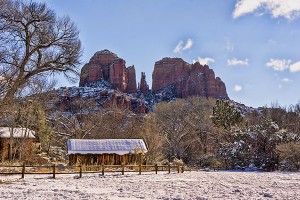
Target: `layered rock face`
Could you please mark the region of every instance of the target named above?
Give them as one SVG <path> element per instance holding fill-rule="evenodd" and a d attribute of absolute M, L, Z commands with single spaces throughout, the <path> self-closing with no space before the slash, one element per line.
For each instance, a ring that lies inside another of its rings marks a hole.
<path fill-rule="evenodd" d="M 136 78 L 134 66 L 132 67 L 126 68 L 126 64 L 125 60 L 124 60 L 108 50 L 101 50 L 103 51 L 96 52 L 87 64 L 84 65 L 81 71 L 80 81 L 79 86 L 82 87 L 87 84 L 96 82 L 102 80 L 102 79 L 108 82 L 115 88 L 123 92 L 133 93 L 137 91 L 136 85 L 135 76 Z M 130 77 L 130 80 L 127 78 Z"/>
<path fill-rule="evenodd" d="M 188 73 L 190 68 L 190 65 L 180 58 L 164 58 L 161 60 L 156 62 L 154 68 L 154 70 L 152 76 L 152 91 L 156 91 L 166 87 L 169 85 L 173 84 L 180 81 L 181 78 L 185 78 L 188 77 Z"/>
<path fill-rule="evenodd" d="M 190 64 L 179 58 L 163 58 L 163 59 L 155 63 L 154 70 L 152 76 L 153 81 L 152 84 L 152 89 L 154 92 L 161 89 L 165 88 L 166 86 L 174 84 L 175 88 L 176 96 L 180 98 L 185 98 L 189 96 L 200 96 L 209 97 L 229 99 L 228 98 L 224 82 L 218 77 L 215 77 L 213 70 L 206 65 L 201 65 L 198 61 L 194 64 Z"/>
<path fill-rule="evenodd" d="M 135 93 L 137 89 L 136 86 L 137 85 L 136 82 L 136 74 L 135 67 L 133 66 L 131 66 L 127 68 L 127 92 L 130 93 Z"/>
<path fill-rule="evenodd" d="M 127 73 L 125 60 L 119 58 L 115 60 L 114 61 L 110 66 L 109 71 L 109 78 L 108 80 L 111 85 L 115 88 L 118 89 L 123 92 L 127 92 Z"/>

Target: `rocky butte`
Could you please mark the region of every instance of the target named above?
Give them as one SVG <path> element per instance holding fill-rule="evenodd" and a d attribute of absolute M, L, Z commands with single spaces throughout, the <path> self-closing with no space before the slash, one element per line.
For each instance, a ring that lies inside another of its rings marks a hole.
<path fill-rule="evenodd" d="M 229 99 L 226 91 L 226 87 L 223 81 L 219 77 L 215 77 L 214 71 L 206 65 L 202 65 L 198 62 L 192 64 L 186 63 L 183 59 L 179 58 L 164 58 L 161 60 L 156 62 L 154 68 L 152 76 L 152 91 L 154 92 L 162 89 L 172 84 L 176 85 L 175 86 L 175 92 L 176 97 L 181 98 L 186 98 L 189 96 L 196 96 L 211 97 L 219 99 Z"/>
<path fill-rule="evenodd" d="M 87 85 L 91 83 L 94 83 L 99 81 L 104 80 L 108 82 L 115 88 L 125 93 L 134 93 L 137 91 L 136 84 L 136 77 L 135 70 L 134 66 L 129 66 L 131 67 L 126 68 L 126 63 L 124 59 L 120 58 L 115 54 L 107 50 L 103 50 L 95 53 L 87 64 L 84 65 L 81 71 L 80 80 L 79 86 L 82 87 Z"/>
<path fill-rule="evenodd" d="M 103 50 L 95 53 L 87 64 L 84 65 L 81 71 L 80 81 L 79 86 L 89 86 L 89 84 L 98 82 L 102 80 L 106 81 L 112 85 L 112 87 L 124 93 L 133 93 L 140 92 L 146 94 L 150 92 L 156 93 L 165 88 L 172 85 L 175 89 L 175 96 L 178 98 L 186 98 L 190 96 L 196 96 L 211 97 L 219 99 L 228 99 L 225 83 L 218 77 L 215 77 L 214 71 L 206 65 L 202 65 L 198 62 L 190 64 L 179 58 L 164 58 L 154 64 L 154 70 L 152 76 L 152 89 L 150 90 L 146 80 L 146 76 L 143 71 L 141 75 L 141 80 L 138 87 L 136 85 L 136 74 L 134 66 L 126 67 L 126 63 L 124 59 L 120 58 L 115 54 L 108 50 Z"/>

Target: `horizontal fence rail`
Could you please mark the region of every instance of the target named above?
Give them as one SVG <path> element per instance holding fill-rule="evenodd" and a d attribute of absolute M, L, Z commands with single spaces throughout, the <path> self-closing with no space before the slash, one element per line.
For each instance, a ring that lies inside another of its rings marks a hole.
<path fill-rule="evenodd" d="M 161 171 L 166 171 L 170 174 L 173 170 L 178 173 L 182 173 L 185 171 L 184 166 L 176 165 L 87 165 L 69 166 L 55 165 L 41 166 L 27 165 L 23 164 L 18 166 L 0 166 L 0 175 L 10 175 L 21 174 L 21 178 L 25 178 L 25 174 L 46 174 L 50 175 L 54 178 L 59 174 L 78 174 L 80 179 L 82 178 L 82 174 L 87 173 L 100 173 L 103 175 L 106 173 L 120 173 L 123 175 L 130 172 L 138 172 L 139 176 L 144 172 L 155 172 L 155 174 Z"/>

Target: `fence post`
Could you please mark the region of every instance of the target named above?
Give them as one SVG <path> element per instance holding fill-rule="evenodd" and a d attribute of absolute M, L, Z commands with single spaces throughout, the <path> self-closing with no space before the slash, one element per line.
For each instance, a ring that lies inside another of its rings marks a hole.
<path fill-rule="evenodd" d="M 78 166 L 80 167 L 79 176 L 79 178 L 82 178 L 82 165 Z"/>
<path fill-rule="evenodd" d="M 55 164 L 51 167 L 53 167 L 53 177 L 55 180 L 55 175 L 56 171 L 55 173 L 56 169 L 56 168 Z"/>
<path fill-rule="evenodd" d="M 155 169 L 156 175 L 158 172 L 158 166 L 159 165 L 155 164 Z"/>
<path fill-rule="evenodd" d="M 22 177 L 20 178 L 24 179 L 25 171 L 25 162 L 23 162 L 22 169 Z"/>
<path fill-rule="evenodd" d="M 124 165 L 123 163 L 121 167 L 122 169 L 122 175 L 124 175 Z"/>
<path fill-rule="evenodd" d="M 142 165 L 140 163 L 139 168 L 139 175 L 141 175 L 142 171 Z"/>
<path fill-rule="evenodd" d="M 104 175 L 104 164 L 102 164 L 102 175 Z"/>
<path fill-rule="evenodd" d="M 170 175 L 171 171 L 171 167 L 169 163 L 168 165 L 168 172 Z"/>

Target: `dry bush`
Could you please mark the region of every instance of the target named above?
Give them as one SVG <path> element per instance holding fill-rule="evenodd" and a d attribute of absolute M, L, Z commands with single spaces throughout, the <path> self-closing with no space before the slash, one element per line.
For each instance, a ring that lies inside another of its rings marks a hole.
<path fill-rule="evenodd" d="M 279 156 L 279 160 L 280 168 L 284 170 L 300 170 L 300 142 L 289 142 L 291 143 L 280 144 L 276 146 L 276 152 L 277 152 Z"/>

